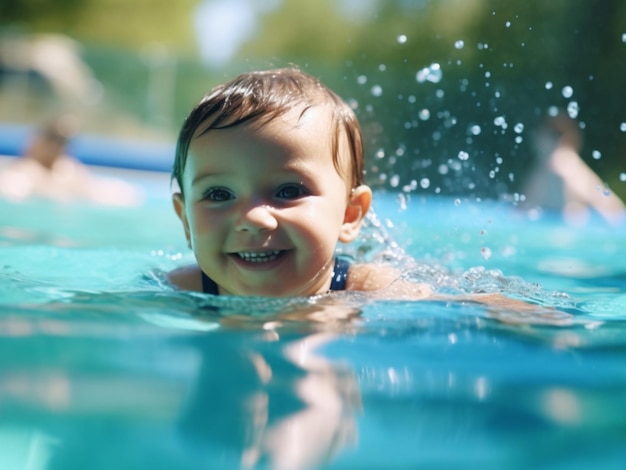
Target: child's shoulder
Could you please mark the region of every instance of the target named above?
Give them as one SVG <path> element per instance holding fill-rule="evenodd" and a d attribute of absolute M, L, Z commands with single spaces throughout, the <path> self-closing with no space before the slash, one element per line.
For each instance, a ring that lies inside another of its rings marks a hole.
<path fill-rule="evenodd" d="M 169 283 L 175 287 L 182 290 L 196 291 L 201 292 L 202 290 L 202 276 L 201 271 L 198 265 L 194 264 L 181 267 L 167 273 L 166 277 Z"/>

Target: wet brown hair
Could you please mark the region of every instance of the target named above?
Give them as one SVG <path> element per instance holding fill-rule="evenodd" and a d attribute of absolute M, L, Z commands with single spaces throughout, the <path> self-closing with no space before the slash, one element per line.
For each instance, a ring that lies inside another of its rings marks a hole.
<path fill-rule="evenodd" d="M 331 145 L 333 160 L 336 169 L 350 184 L 351 189 L 363 184 L 363 145 L 360 125 L 352 109 L 340 97 L 314 77 L 294 67 L 261 71 L 255 71 L 242 74 L 230 81 L 214 88 L 195 106 L 185 120 L 178 136 L 172 178 L 176 180 L 181 192 L 183 191 L 182 179 L 190 144 L 201 125 L 203 134 L 213 129 L 221 129 L 257 122 L 262 125 L 300 105 L 311 106 L 322 103 L 331 105 L 334 132 Z M 350 153 L 350 175 L 345 175 L 340 162 L 339 147 L 341 136 L 346 137 Z"/>

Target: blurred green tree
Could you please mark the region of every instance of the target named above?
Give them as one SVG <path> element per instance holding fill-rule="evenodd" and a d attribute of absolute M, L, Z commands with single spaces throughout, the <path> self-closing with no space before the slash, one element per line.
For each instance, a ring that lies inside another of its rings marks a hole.
<path fill-rule="evenodd" d="M 619 175 L 625 173 L 626 132 L 620 130 L 626 120 L 622 106 L 626 93 L 619 78 L 626 72 L 626 2 L 607 0 L 598 5 L 584 0 L 565 0 L 514 2 L 503 0 L 372 0 L 361 2 L 321 0 L 315 6 L 295 0 L 283 0 L 282 5 L 263 16 L 258 34 L 240 49 L 237 60 L 249 67 L 294 63 L 308 68 L 347 98 L 355 101 L 365 129 L 371 181 L 386 186 L 419 188 L 420 182 L 433 190 L 482 196 L 496 196 L 519 189 L 526 170 L 536 154 L 534 132 L 550 112 L 567 111 L 580 122 L 584 136 L 583 159 L 624 198 L 626 191 Z M 417 72 L 436 63 L 442 77 L 418 81 Z"/>
<path fill-rule="evenodd" d="M 0 24 L 7 25 L 14 24 L 36 24 L 41 27 L 63 28 L 77 21 L 81 16 L 87 4 L 94 0 L 0 0 Z"/>
<path fill-rule="evenodd" d="M 243 70 L 294 63 L 309 70 L 354 103 L 365 130 L 370 182 L 378 186 L 483 196 L 494 196 L 519 190 L 525 172 L 535 156 L 534 132 L 550 112 L 568 110 L 580 122 L 584 140 L 581 156 L 622 198 L 626 198 L 624 155 L 626 151 L 626 116 L 622 108 L 626 93 L 620 78 L 626 74 L 626 1 L 604 0 L 600 3 L 583 0 L 530 0 L 523 2 L 504 0 L 277 0 L 274 8 L 255 9 L 258 24 L 249 40 L 242 45 L 230 62 L 217 68 L 200 62 L 191 18 L 201 0 L 133 0 L 23 0 L 19 2 L 0 0 L 0 26 L 17 23 L 32 31 L 62 31 L 86 44 L 85 56 L 107 88 L 146 121 L 155 122 L 155 109 L 146 95 L 158 96 L 158 86 L 175 97 L 156 106 L 161 114 L 173 114 L 160 122 L 175 128 L 191 105 L 212 85 Z M 437 74 L 420 81 L 417 73 L 436 63 Z"/>
<path fill-rule="evenodd" d="M 196 51 L 195 34 L 190 26 L 193 12 L 198 0 L 178 0 L 174 2 L 165 0 L 34 0 L 0 0 L 0 27 L 20 27 L 25 33 L 56 32 L 64 33 L 88 45 L 93 44 L 116 47 L 138 51 L 154 45 L 164 45 L 180 54 L 194 55 Z"/>

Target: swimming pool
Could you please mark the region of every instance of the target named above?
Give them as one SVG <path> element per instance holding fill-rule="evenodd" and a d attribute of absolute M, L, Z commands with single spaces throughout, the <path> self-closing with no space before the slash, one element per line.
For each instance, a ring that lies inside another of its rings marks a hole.
<path fill-rule="evenodd" d="M 562 308 L 573 315 L 572 322 L 491 310 L 476 305 L 435 302 L 370 301 L 355 295 L 341 295 L 331 304 L 325 300 L 226 299 L 172 291 L 160 283 L 158 273 L 192 260 L 168 200 L 166 177 L 149 181 L 152 196 L 141 208 L 108 208 L 33 202 L 25 204 L 0 203 L 0 469 L 179 469 L 256 467 L 295 468 L 621 468 L 626 460 L 626 292 L 626 227 L 609 228 L 598 220 L 581 229 L 565 226 L 556 216 L 532 220 L 508 204 L 414 196 L 405 204 L 392 194 L 376 194 L 379 227 L 372 221 L 360 251 L 384 251 L 401 263 L 405 253 L 423 263 L 407 272 L 407 276 L 436 283 L 443 290 L 483 291 L 502 290 L 509 295 Z"/>

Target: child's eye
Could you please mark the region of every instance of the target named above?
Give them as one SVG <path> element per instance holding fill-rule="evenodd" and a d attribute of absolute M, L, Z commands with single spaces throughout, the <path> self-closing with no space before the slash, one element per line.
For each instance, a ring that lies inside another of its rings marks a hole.
<path fill-rule="evenodd" d="M 234 196 L 231 191 L 225 188 L 218 187 L 214 188 L 211 188 L 203 194 L 204 199 L 215 202 L 222 202 L 230 200 L 234 198 Z"/>
<path fill-rule="evenodd" d="M 288 184 L 280 187 L 276 194 L 277 197 L 283 199 L 296 199 L 300 197 L 304 196 L 308 194 L 307 190 L 301 185 L 297 184 Z"/>

